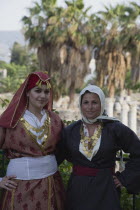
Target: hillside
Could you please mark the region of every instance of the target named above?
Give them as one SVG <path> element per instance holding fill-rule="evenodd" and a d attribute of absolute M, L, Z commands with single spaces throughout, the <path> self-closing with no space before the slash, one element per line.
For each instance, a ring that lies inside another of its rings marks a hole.
<path fill-rule="evenodd" d="M 2 60 L 6 62 L 9 62 L 10 60 L 10 50 L 12 47 L 15 41 L 16 42 L 17 42 L 21 44 L 21 45 L 25 45 L 25 40 L 23 34 L 19 31 L 0 31 L 0 60 Z"/>

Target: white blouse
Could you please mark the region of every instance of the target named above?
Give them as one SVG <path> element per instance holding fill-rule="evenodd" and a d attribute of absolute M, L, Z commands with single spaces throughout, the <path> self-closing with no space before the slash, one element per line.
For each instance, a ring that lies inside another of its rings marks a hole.
<path fill-rule="evenodd" d="M 56 160 L 55 155 L 51 154 L 52 155 L 48 155 L 39 157 L 24 157 L 12 159 L 10 161 L 7 168 L 7 172 L 6 174 L 7 176 L 14 175 L 16 176 L 16 179 L 23 180 L 28 180 L 39 179 L 47 177 L 54 174 L 58 169 L 57 163 Z M 47 118 L 47 115 L 45 110 L 44 110 L 41 112 L 42 116 L 42 118 L 40 122 L 37 117 L 32 113 L 30 111 L 26 110 L 24 115 L 23 118 L 30 124 L 34 127 L 38 128 L 42 126 Z M 36 139 L 39 145 L 40 143 L 41 145 L 43 138 L 43 136 L 40 140 L 39 137 L 43 131 L 42 131 L 38 133 L 30 129 L 30 133 L 31 132 L 37 137 Z"/>
<path fill-rule="evenodd" d="M 79 150 L 87 159 L 91 161 L 94 156 L 95 156 L 99 149 L 101 141 L 101 136 L 100 136 L 96 144 L 93 148 L 92 153 L 93 154 L 89 157 L 85 154 L 83 149 L 83 145 L 80 141 L 79 147 Z M 83 122 L 84 134 L 85 136 L 89 137 L 89 133 L 87 128 L 85 124 Z"/>
<path fill-rule="evenodd" d="M 39 127 L 43 126 L 44 123 L 47 118 L 47 115 L 45 110 L 43 110 L 41 111 L 42 117 L 41 121 L 39 121 L 39 119 L 32 113 L 28 110 L 26 110 L 23 116 L 24 119 L 31 125 L 36 128 L 41 128 Z M 36 140 L 38 144 L 41 144 L 43 140 L 43 136 L 42 139 L 39 139 L 39 137 L 43 132 L 45 130 L 43 130 L 40 132 L 36 133 L 34 130 L 30 129 L 30 132 L 34 134 L 36 136 Z"/>

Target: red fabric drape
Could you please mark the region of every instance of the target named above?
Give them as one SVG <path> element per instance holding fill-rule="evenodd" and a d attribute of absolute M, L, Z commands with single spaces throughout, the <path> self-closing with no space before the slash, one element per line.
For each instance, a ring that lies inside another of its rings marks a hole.
<path fill-rule="evenodd" d="M 26 93 L 27 93 L 27 87 L 29 84 L 29 80 L 31 83 L 32 78 L 34 78 L 37 76 L 42 82 L 47 82 L 51 83 L 50 80 L 50 78 L 47 73 L 43 72 L 34 72 L 30 74 L 29 75 L 20 87 L 15 94 L 12 99 L 8 107 L 7 108 L 0 117 L 0 126 L 3 127 L 7 128 L 11 128 L 15 127 L 18 122 L 18 121 L 22 116 L 25 111 L 26 110 L 28 101 Z M 53 100 L 53 95 L 52 86 L 51 84 L 50 95 L 50 99 L 48 103 L 48 104 L 43 108 L 47 110 L 52 110 Z M 35 74 L 36 76 L 34 76 Z"/>

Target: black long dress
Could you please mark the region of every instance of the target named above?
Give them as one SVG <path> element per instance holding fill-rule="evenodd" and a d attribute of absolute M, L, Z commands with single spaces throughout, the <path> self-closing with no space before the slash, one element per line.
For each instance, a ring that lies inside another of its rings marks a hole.
<path fill-rule="evenodd" d="M 86 158 L 83 154 L 79 152 L 80 134 L 81 120 L 73 123 L 64 129 L 63 134 L 63 140 L 59 143 L 60 152 L 57 158 L 59 164 L 64 158 L 70 161 L 74 165 L 75 165 L 100 169 L 97 176 L 79 176 L 72 173 L 68 184 L 67 195 L 67 205 L 66 210 L 121 210 L 120 204 L 119 195 L 114 183 L 112 173 L 110 169 L 111 168 L 115 167 L 116 152 L 121 149 L 126 153 L 130 153 L 130 161 L 126 163 L 125 170 L 121 173 L 116 174 L 122 184 L 126 187 L 129 192 L 137 193 L 140 192 L 140 140 L 133 131 L 123 124 L 119 122 L 112 122 L 108 121 L 104 122 L 101 137 L 101 143 L 97 154 L 93 157 L 91 161 Z"/>

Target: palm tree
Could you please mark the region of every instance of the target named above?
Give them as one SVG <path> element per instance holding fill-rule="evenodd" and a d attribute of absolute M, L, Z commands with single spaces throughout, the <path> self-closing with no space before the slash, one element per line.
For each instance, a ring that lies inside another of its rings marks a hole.
<path fill-rule="evenodd" d="M 112 33 L 108 34 L 105 41 L 100 48 L 99 55 L 96 61 L 97 80 L 97 84 L 101 87 L 104 88 L 106 87 L 107 88 L 108 96 L 110 97 L 114 97 L 116 89 L 123 90 L 124 86 L 125 77 L 126 73 L 126 67 L 125 56 L 122 51 L 122 47 L 121 45 L 117 47 L 116 48 L 117 42 L 118 41 L 114 38 L 118 36 L 118 34 L 115 30 L 113 34 L 113 31 L 112 30 Z"/>
<path fill-rule="evenodd" d="M 42 0 L 40 6 L 37 2 L 34 7 L 29 9 L 30 15 L 23 17 L 25 36 L 29 43 L 31 47 L 37 48 L 37 52 L 40 65 L 40 70 L 45 71 L 47 70 L 57 84 L 57 90 L 59 89 L 56 95 L 59 97 L 63 93 L 68 93 L 70 96 L 70 104 L 73 99 L 74 92 L 76 88 L 80 88 L 83 84 L 83 79 L 87 73 L 89 69 L 88 65 L 90 61 L 91 57 L 91 53 L 93 46 L 93 26 L 87 13 L 90 8 L 84 9 L 83 0 L 78 0 L 66 1 L 66 8 L 58 7 L 56 5 L 57 0 Z"/>
<path fill-rule="evenodd" d="M 128 47 L 127 47 L 130 42 L 130 37 L 133 39 L 134 34 L 137 31 L 133 30 L 133 36 L 131 36 L 131 32 L 129 33 L 127 32 L 130 30 L 130 26 L 134 29 L 135 22 L 137 15 L 134 11 L 133 7 L 121 5 L 117 5 L 117 6 L 113 8 L 114 7 L 107 8 L 106 6 L 106 11 L 104 12 L 100 12 L 102 22 L 104 19 L 104 25 L 106 29 L 106 33 L 104 35 L 104 40 L 101 46 L 100 47 L 99 53 L 97 61 L 97 78 L 98 84 L 102 87 L 106 86 L 110 97 L 114 97 L 115 91 L 117 89 L 121 90 L 124 89 L 125 84 L 125 80 L 127 68 L 127 63 L 126 54 L 128 51 Z M 128 39 L 129 34 L 130 36 L 129 38 Z M 136 49 L 135 52 L 136 54 Z"/>
<path fill-rule="evenodd" d="M 107 88 L 108 93 L 109 97 L 114 97 L 116 87 L 122 89 L 124 84 L 125 74 L 125 58 L 123 54 L 122 53 L 122 46 L 119 42 L 119 34 L 118 27 L 119 29 L 118 20 L 119 16 L 118 13 L 123 10 L 123 6 L 119 5 L 115 8 L 111 8 L 113 7 L 107 8 L 106 6 L 106 11 L 104 12 L 98 12 L 100 13 L 102 22 L 104 19 L 104 25 L 105 29 L 104 38 L 102 45 L 101 45 L 99 50 L 98 59 L 96 60 L 97 80 L 97 84 L 102 87 L 106 86 Z"/>
<path fill-rule="evenodd" d="M 131 68 L 130 66 L 131 72 L 131 79 L 134 86 L 137 82 L 140 82 L 140 27 L 139 23 L 140 15 L 140 6 L 133 2 L 131 4 L 131 11 L 130 16 L 129 14 L 130 19 L 126 26 L 128 27 L 124 27 L 122 31 L 122 38 L 121 40 L 125 43 L 126 47 L 126 50 L 129 51 L 129 52 L 131 56 Z"/>

